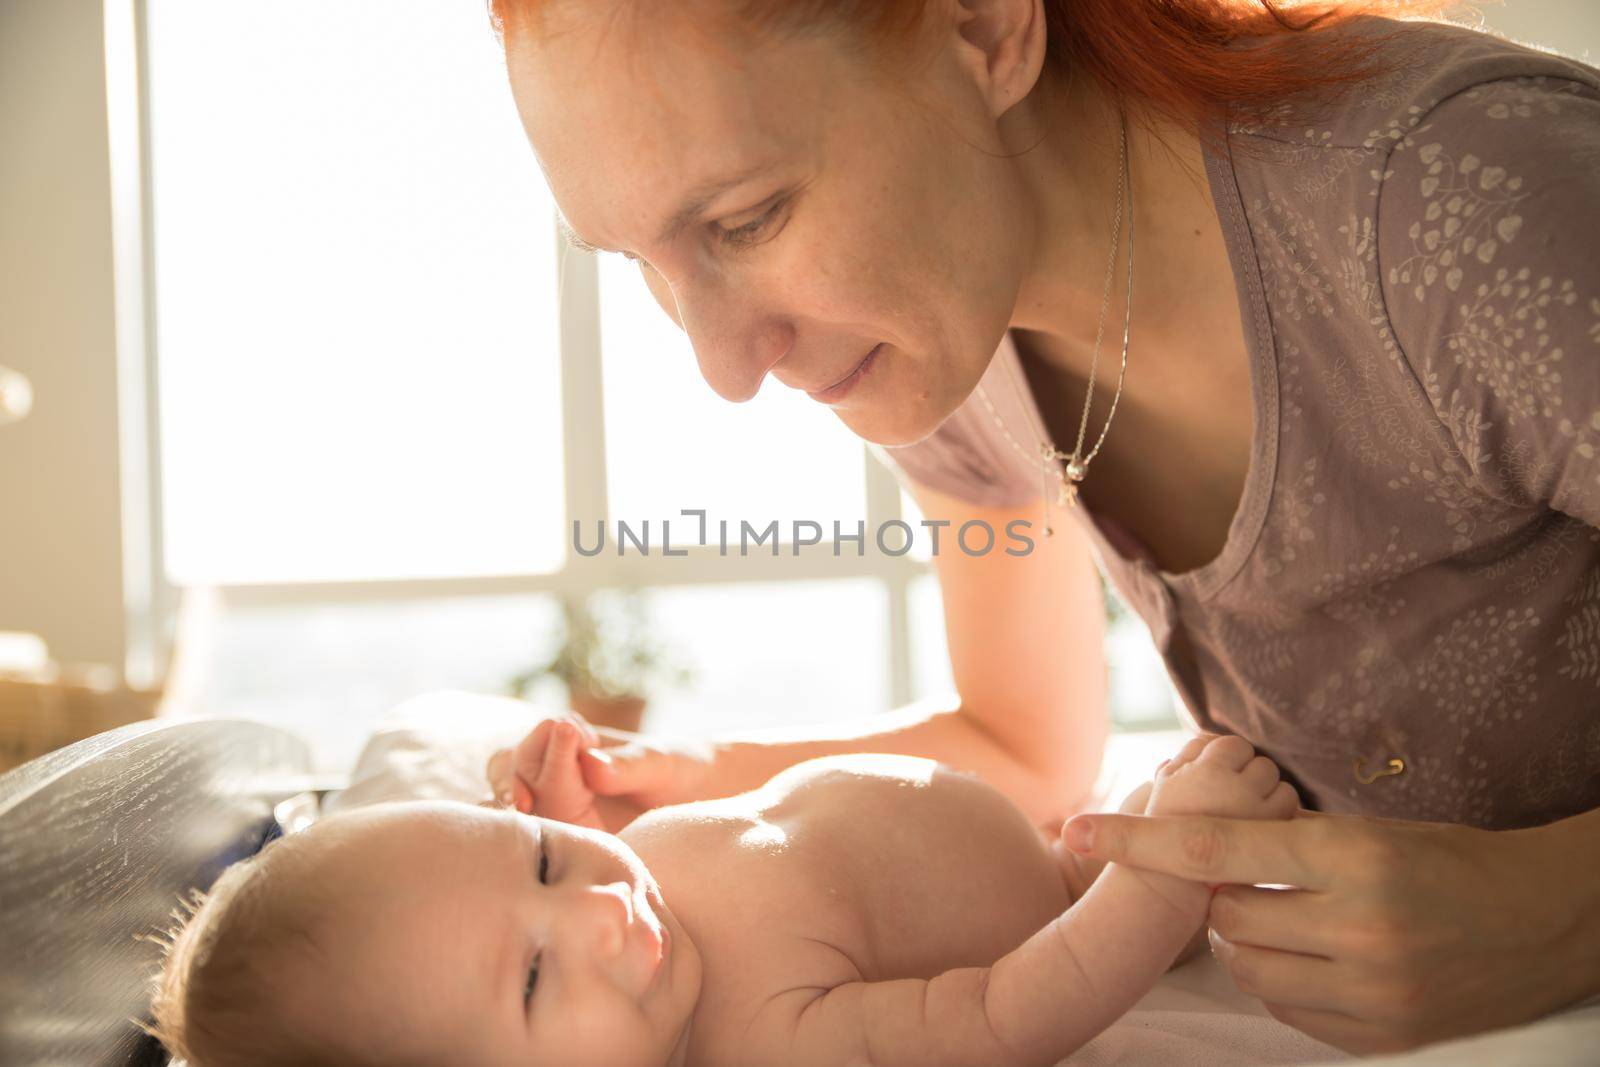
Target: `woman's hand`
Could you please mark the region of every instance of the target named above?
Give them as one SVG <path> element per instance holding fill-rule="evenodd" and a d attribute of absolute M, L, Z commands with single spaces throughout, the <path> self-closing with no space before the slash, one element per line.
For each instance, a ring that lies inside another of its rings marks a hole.
<path fill-rule="evenodd" d="M 1261 999 L 1273 1016 L 1323 1041 L 1353 1052 L 1401 1049 L 1533 1019 L 1600 990 L 1595 931 L 1600 883 L 1594 860 L 1597 828 L 1591 815 L 1536 830 L 1493 832 L 1457 826 L 1306 813 L 1287 822 L 1198 817 L 1077 816 L 1063 832 L 1068 846 L 1088 857 L 1223 885 L 1214 894 L 1209 917 L 1213 950 L 1241 990 Z"/>
<path fill-rule="evenodd" d="M 605 829 L 615 833 L 643 812 L 659 806 L 696 798 L 705 788 L 713 755 L 709 746 L 693 742 L 671 741 L 592 725 L 574 712 L 542 721 L 516 746 L 493 753 L 486 773 L 495 799 L 523 811 L 544 815 L 535 805 L 535 788 L 544 765 L 551 723 L 566 723 L 576 732 L 576 763 L 583 787 L 594 795 L 594 804 Z"/>

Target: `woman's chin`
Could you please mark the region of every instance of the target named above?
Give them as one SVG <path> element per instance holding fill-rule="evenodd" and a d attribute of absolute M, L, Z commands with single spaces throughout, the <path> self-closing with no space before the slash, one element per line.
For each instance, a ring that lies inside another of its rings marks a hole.
<path fill-rule="evenodd" d="M 867 442 L 887 447 L 898 447 L 917 443 L 932 434 L 954 409 L 946 410 L 933 407 L 928 399 L 922 399 L 908 403 L 863 405 L 858 407 L 840 407 L 833 409 L 841 422 L 854 433 Z"/>

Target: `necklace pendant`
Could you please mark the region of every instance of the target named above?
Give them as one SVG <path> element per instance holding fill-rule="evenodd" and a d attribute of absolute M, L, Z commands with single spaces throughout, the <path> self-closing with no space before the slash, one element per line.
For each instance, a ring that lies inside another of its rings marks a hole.
<path fill-rule="evenodd" d="M 1065 466 L 1065 472 L 1068 478 L 1074 483 L 1080 483 L 1085 479 L 1087 472 L 1086 464 L 1075 456 L 1069 458 Z"/>

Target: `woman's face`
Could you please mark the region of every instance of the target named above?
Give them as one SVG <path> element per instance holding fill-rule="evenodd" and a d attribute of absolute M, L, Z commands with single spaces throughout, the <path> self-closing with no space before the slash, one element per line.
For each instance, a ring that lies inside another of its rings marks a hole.
<path fill-rule="evenodd" d="M 997 131 L 998 108 L 983 75 L 984 54 L 961 39 L 954 1 L 929 6 L 930 60 L 915 70 L 880 73 L 825 34 L 760 38 L 712 19 L 717 0 L 694 4 L 560 3 L 544 30 L 507 42 L 511 85 L 526 130 L 564 219 L 578 241 L 634 257 L 656 301 L 689 336 L 702 376 L 720 396 L 736 402 L 752 398 L 768 373 L 788 387 L 816 394 L 848 377 L 878 344 L 883 346 L 844 395 L 818 396 L 860 437 L 883 444 L 908 444 L 930 433 L 974 388 L 1011 320 L 1031 240 L 1028 196 Z"/>

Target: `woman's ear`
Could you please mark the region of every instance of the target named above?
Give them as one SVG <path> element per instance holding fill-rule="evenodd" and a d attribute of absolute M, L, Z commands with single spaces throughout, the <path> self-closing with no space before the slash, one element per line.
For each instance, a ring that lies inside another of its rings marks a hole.
<path fill-rule="evenodd" d="M 979 88 L 988 100 L 991 113 L 998 118 L 1032 91 L 1043 72 L 1046 48 L 1046 21 L 1041 0 L 955 0 L 956 32 L 964 43 L 961 58 L 979 79 Z"/>

